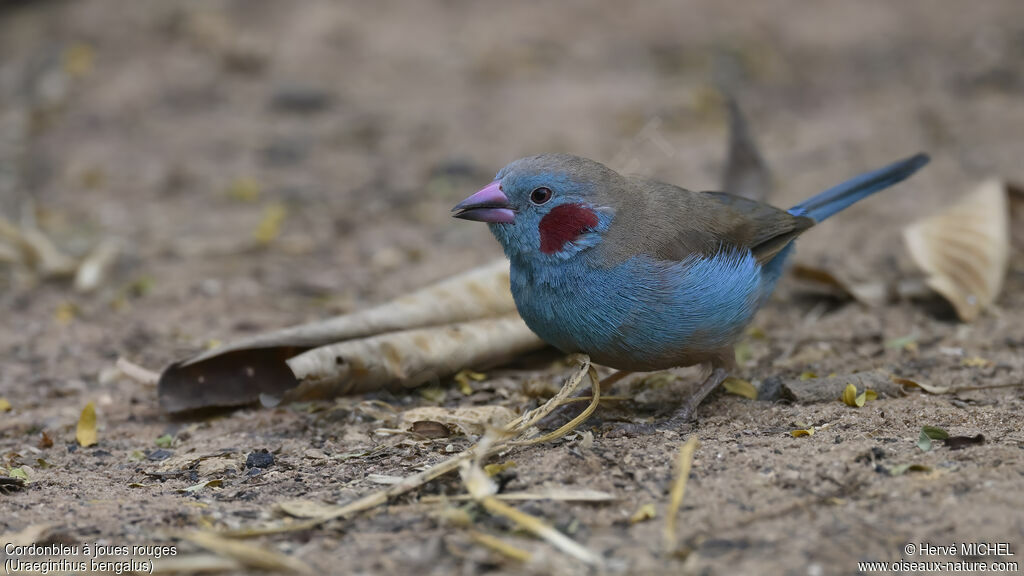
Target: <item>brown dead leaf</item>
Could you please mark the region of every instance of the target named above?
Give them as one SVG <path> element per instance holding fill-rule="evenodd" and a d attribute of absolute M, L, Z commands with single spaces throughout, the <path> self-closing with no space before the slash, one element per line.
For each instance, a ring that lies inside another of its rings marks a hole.
<path fill-rule="evenodd" d="M 893 290 L 883 281 L 855 281 L 839 270 L 831 270 L 821 267 L 804 263 L 795 263 L 792 268 L 793 275 L 798 279 L 822 287 L 832 295 L 847 299 L 851 299 L 868 306 L 875 307 L 880 306 L 892 299 Z"/>
<path fill-rule="evenodd" d="M 905 387 L 917 387 L 931 394 L 946 394 L 951 391 L 951 387 L 936 386 L 910 379 L 893 376 L 891 380 L 895 383 Z"/>
<path fill-rule="evenodd" d="M 965 322 L 972 322 L 984 310 L 993 304 L 1000 292 L 1008 265 L 1010 244 L 1010 227 L 1006 184 L 997 178 L 983 183 L 959 203 L 934 216 L 915 222 L 904 230 L 904 239 L 914 261 L 928 276 L 925 283 L 951 303 L 960 319 Z"/>
<path fill-rule="evenodd" d="M 446 438 L 451 436 L 451 432 L 447 426 L 440 422 L 432 420 L 419 420 L 413 422 L 410 427 L 412 433 L 431 439 Z"/>

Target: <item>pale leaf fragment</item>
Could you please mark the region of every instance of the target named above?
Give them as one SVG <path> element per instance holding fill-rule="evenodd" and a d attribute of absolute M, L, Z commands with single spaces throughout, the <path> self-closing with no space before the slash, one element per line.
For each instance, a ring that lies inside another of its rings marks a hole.
<path fill-rule="evenodd" d="M 992 305 L 1000 293 L 1008 265 L 1010 245 L 1010 228 L 1006 184 L 997 178 L 986 181 L 959 203 L 934 216 L 915 222 L 904 230 L 904 238 L 913 260 L 927 275 L 926 284 L 949 301 L 962 321 L 971 322 L 984 310 Z"/>
<path fill-rule="evenodd" d="M 747 398 L 756 401 L 758 394 L 757 388 L 752 385 L 749 381 L 733 377 L 729 377 L 724 380 L 722 384 L 723 388 L 729 393 Z"/>
<path fill-rule="evenodd" d="M 303 399 L 324 398 L 367 392 L 384 388 L 410 388 L 449 376 L 466 367 L 494 364 L 509 360 L 543 345 L 541 341 L 517 315 L 444 326 L 402 331 L 320 347 L 286 360 L 300 385 L 283 396 L 286 401 Z"/>
<path fill-rule="evenodd" d="M 483 434 L 487 428 L 501 428 L 515 418 L 515 413 L 509 408 L 499 405 L 474 406 L 450 408 L 440 407 L 419 407 L 404 411 L 400 416 L 399 427 L 404 429 L 419 421 L 433 421 L 452 426 L 457 426 L 465 435 L 476 435 Z"/>
<path fill-rule="evenodd" d="M 74 278 L 74 287 L 76 291 L 85 293 L 93 291 L 103 283 L 116 262 L 120 251 L 120 244 L 114 240 L 108 239 L 99 243 L 85 258 L 79 265 Z"/>

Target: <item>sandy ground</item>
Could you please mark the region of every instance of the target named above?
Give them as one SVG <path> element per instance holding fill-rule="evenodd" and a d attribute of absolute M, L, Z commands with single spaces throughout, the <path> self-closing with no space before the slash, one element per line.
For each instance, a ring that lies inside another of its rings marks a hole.
<path fill-rule="evenodd" d="M 104 237 L 122 240 L 125 254 L 104 287 L 89 295 L 76 294 L 64 280 L 38 282 L 4 268 L 0 279 L 0 392 L 14 407 L 0 416 L 0 467 L 30 466 L 33 484 L 0 498 L 0 535 L 51 523 L 55 539 L 68 543 L 175 544 L 183 555 L 196 547 L 168 537 L 168 529 L 249 527 L 276 516 L 275 504 L 293 498 L 341 504 L 377 488 L 369 474 L 404 476 L 472 443 L 465 437 L 423 442 L 372 434 L 382 424 L 358 408 L 365 397 L 272 410 L 244 409 L 204 419 L 172 420 L 159 413 L 155 388 L 101 375 L 120 356 L 156 369 L 210 344 L 366 306 L 490 260 L 501 253 L 484 227 L 450 220 L 447 210 L 512 158 L 543 151 L 571 152 L 696 189 L 716 188 L 724 160 L 725 118 L 713 87 L 713 69 L 731 71 L 778 184 L 771 201 L 784 207 L 849 176 L 923 149 L 934 163 L 901 187 L 850 210 L 800 239 L 798 260 L 835 266 L 861 278 L 898 278 L 912 270 L 899 237 L 904 224 L 949 204 L 989 175 L 1023 181 L 1024 5 L 1018 2 L 740 2 L 522 2 L 264 2 L 12 2 L 0 6 L 0 209 L 12 221 L 31 199 L 42 226 L 65 252 L 80 254 Z M 679 403 L 697 374 L 684 370 L 657 385 L 621 384 L 614 393 L 636 397 L 582 427 L 595 433 L 513 452 L 506 491 L 558 486 L 609 491 L 614 503 L 529 502 L 521 505 L 604 557 L 608 573 L 852 574 L 862 560 L 942 559 L 904 553 L 905 543 L 1009 543 L 1015 560 L 1024 563 L 1024 393 L 1020 387 L 878 399 L 857 410 L 839 402 L 788 405 L 713 394 L 692 429 L 638 438 L 611 438 L 606 432 L 618 420 L 653 417 Z M 996 312 L 964 326 L 942 305 L 902 302 L 875 309 L 815 296 L 788 277 L 757 321 L 741 376 L 752 381 L 879 369 L 943 386 L 1019 384 L 1024 376 L 1024 264 L 1017 253 Z M 263 537 L 260 542 L 324 573 L 588 573 L 590 569 L 469 505 L 475 526 L 534 553 L 523 565 L 473 543 L 465 527 L 443 520 L 445 505 L 419 503 L 420 495 L 461 493 L 457 478 L 446 478 L 372 513 L 305 532 Z M 443 405 L 502 404 L 519 411 L 537 404 L 524 390 L 556 385 L 569 369 L 556 363 L 547 369 L 493 369 L 468 398 L 446 382 Z M 665 554 L 661 535 L 674 455 L 691 432 L 701 439 L 680 519 L 679 552 Z M 164 433 L 173 435 L 172 459 L 229 451 L 233 469 L 162 478 L 147 475 L 167 463 L 147 459 Z M 923 452 L 915 445 L 923 424 L 987 438 L 982 446 Z M 75 423 L 89 400 L 99 413 L 100 445 L 75 450 Z M 278 237 L 262 248 L 254 240 L 262 219 L 283 207 L 286 214 Z M 270 449 L 277 461 L 256 476 L 241 464 L 256 449 Z M 399 408 L 438 403 L 437 395 L 374 395 Z M 633 524 L 630 516 L 652 503 L 659 516 Z M 213 477 L 223 484 L 187 494 L 180 490 Z M 892 476 L 888 468 L 918 463 L 928 470 Z M 793 438 L 791 429 L 826 426 L 811 437 Z M 917 350 L 885 345 L 911 335 Z"/>

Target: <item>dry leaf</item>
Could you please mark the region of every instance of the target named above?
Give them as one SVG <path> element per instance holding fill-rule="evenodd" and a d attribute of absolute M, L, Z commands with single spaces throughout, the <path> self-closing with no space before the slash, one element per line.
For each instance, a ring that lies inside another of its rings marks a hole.
<path fill-rule="evenodd" d="M 922 451 L 929 452 L 932 447 L 932 440 L 944 440 L 950 436 L 947 431 L 939 427 L 926 425 L 921 428 L 917 445 Z"/>
<path fill-rule="evenodd" d="M 951 387 L 936 386 L 910 379 L 893 376 L 891 379 L 895 383 L 907 387 L 918 387 L 929 393 L 938 395 L 942 394 L 946 394 L 951 391 Z"/>
<path fill-rule="evenodd" d="M 239 406 L 254 402 L 262 396 L 278 399 L 298 383 L 285 361 L 307 350 L 329 344 L 410 329 L 451 324 L 515 314 L 515 306 L 509 287 L 509 263 L 501 260 L 450 278 L 382 305 L 352 314 L 254 336 L 170 365 L 161 376 L 158 387 L 161 407 L 168 412 L 178 412 L 214 406 Z M 471 366 L 445 363 L 443 372 L 454 373 Z M 525 334 L 523 349 L 535 350 L 544 346 L 535 336 L 525 346 Z M 489 345 L 496 347 L 505 346 L 501 339 L 493 338 Z"/>
<path fill-rule="evenodd" d="M 656 509 L 653 503 L 648 503 L 641 506 L 629 519 L 630 524 L 634 524 L 656 518 L 657 514 Z"/>
<path fill-rule="evenodd" d="M 448 427 L 440 422 L 431 420 L 419 420 L 412 423 L 410 427 L 410 431 L 420 436 L 430 439 L 446 438 L 452 435 Z"/>
<path fill-rule="evenodd" d="M 485 465 L 483 468 L 487 475 L 493 477 L 501 473 L 516 466 L 516 462 L 512 460 L 501 463 L 496 463 Z"/>
<path fill-rule="evenodd" d="M 297 499 L 280 502 L 274 506 L 283 513 L 296 518 L 306 519 L 311 518 L 323 518 L 329 516 L 339 507 L 308 500 Z"/>
<path fill-rule="evenodd" d="M 1008 202 L 1006 184 L 996 178 L 985 182 L 961 202 L 938 214 L 912 224 L 904 230 L 904 238 L 913 260 L 928 276 L 926 283 L 953 305 L 961 321 L 971 322 L 995 301 L 1002 287 L 1008 264 L 1010 243 Z"/>
<path fill-rule="evenodd" d="M 82 410 L 77 426 L 76 433 L 76 439 L 80 446 L 87 447 L 97 444 L 98 438 L 96 416 L 94 402 L 89 402 Z"/>
<path fill-rule="evenodd" d="M 753 400 L 757 400 L 758 390 L 748 381 L 733 377 L 729 377 L 724 380 L 722 384 L 723 388 L 729 393 L 747 398 Z"/>
<path fill-rule="evenodd" d="M 886 471 L 891 476 L 900 476 L 908 472 L 931 472 L 932 468 L 928 466 L 919 464 L 899 464 L 888 468 Z"/>
<path fill-rule="evenodd" d="M 982 368 L 991 366 L 993 364 L 990 360 L 976 356 L 972 356 L 964 359 L 961 362 L 961 366 L 968 367 L 982 367 Z"/>
<path fill-rule="evenodd" d="M 466 435 L 482 435 L 488 427 L 495 428 L 501 428 L 514 419 L 516 414 L 508 408 L 498 405 L 449 408 L 441 407 L 419 407 L 402 412 L 399 421 L 399 428 L 407 428 L 417 421 L 435 421 L 447 426 L 454 426 L 460 429 Z"/>
<path fill-rule="evenodd" d="M 857 393 L 856 388 L 853 384 L 849 383 L 845 386 L 842 395 L 840 399 L 847 405 L 853 407 L 858 407 L 863 404 L 858 405 L 856 401 Z"/>
<path fill-rule="evenodd" d="M 812 427 L 808 427 L 810 428 L 793 430 L 790 433 L 792 437 L 797 437 L 810 436 L 814 434 L 816 430 Z"/>
<path fill-rule="evenodd" d="M 101 285 L 116 262 L 120 251 L 120 246 L 116 241 L 107 239 L 101 242 L 86 256 L 77 269 L 74 281 L 74 289 L 80 292 L 91 292 Z"/>
<path fill-rule="evenodd" d="M 282 203 L 275 203 L 265 207 L 261 220 L 253 234 L 257 242 L 262 245 L 269 245 L 279 236 L 283 224 L 288 214 L 287 208 Z"/>
<path fill-rule="evenodd" d="M 868 306 L 875 307 L 883 305 L 892 299 L 892 290 L 884 281 L 855 281 L 846 277 L 846 274 L 838 270 L 833 271 L 817 266 L 804 263 L 795 263 L 792 268 L 792 273 L 797 279 L 812 283 L 826 289 L 831 295 L 848 299 L 852 299 Z"/>
<path fill-rule="evenodd" d="M 284 399 L 290 401 L 333 397 L 346 394 L 364 393 L 382 388 L 410 388 L 449 376 L 466 367 L 491 365 L 510 360 L 544 345 L 517 315 L 444 326 L 395 332 L 358 340 L 353 340 L 314 349 L 287 360 L 287 364 L 299 382 L 298 386 L 284 395 Z"/>
<path fill-rule="evenodd" d="M 208 487 L 213 488 L 217 488 L 222 486 L 223 482 L 221 479 L 212 479 L 214 480 L 209 480 L 192 485 L 183 489 L 178 490 L 179 493 L 185 493 L 192 494 L 198 492 L 203 489 Z"/>
<path fill-rule="evenodd" d="M 4 397 L 0 397 L 0 412 L 8 412 L 12 410 L 12 406 L 10 402 Z"/>

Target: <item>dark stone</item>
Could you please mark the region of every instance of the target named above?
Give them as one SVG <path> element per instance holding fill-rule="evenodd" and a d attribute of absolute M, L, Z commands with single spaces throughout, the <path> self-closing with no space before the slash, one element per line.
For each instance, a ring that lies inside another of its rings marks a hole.
<path fill-rule="evenodd" d="M 264 448 L 250 452 L 247 456 L 246 461 L 246 468 L 257 468 L 264 469 L 274 464 L 275 459 L 273 454 Z"/>

